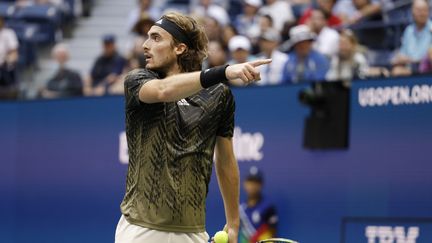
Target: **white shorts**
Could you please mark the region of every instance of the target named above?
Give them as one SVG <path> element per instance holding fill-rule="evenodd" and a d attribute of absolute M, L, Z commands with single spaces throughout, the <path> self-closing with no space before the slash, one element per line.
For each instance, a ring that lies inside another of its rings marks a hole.
<path fill-rule="evenodd" d="M 119 221 L 116 229 L 115 238 L 115 243 L 207 243 L 209 239 L 209 235 L 205 232 L 199 233 L 181 233 L 160 231 L 147 228 L 131 224 L 127 221 L 123 215 L 122 215 Z"/>

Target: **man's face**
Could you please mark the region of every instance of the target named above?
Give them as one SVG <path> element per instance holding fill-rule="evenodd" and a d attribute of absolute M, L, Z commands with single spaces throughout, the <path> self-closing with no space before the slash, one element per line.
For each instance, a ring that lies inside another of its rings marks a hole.
<path fill-rule="evenodd" d="M 248 51 L 244 49 L 240 49 L 240 48 L 231 52 L 231 55 L 233 59 L 236 63 L 240 63 L 247 62 L 249 55 L 249 51 Z"/>
<path fill-rule="evenodd" d="M 318 10 L 314 10 L 312 13 L 311 18 L 311 27 L 313 30 L 314 31 L 319 32 L 326 24 L 326 20 L 324 15 L 323 12 L 322 12 Z"/>
<path fill-rule="evenodd" d="M 425 2 L 421 1 L 415 1 L 412 8 L 413 17 L 416 24 L 421 26 L 425 25 L 429 17 L 429 8 L 427 4 Z"/>
<path fill-rule="evenodd" d="M 60 65 L 64 65 L 67 61 L 69 57 L 68 52 L 65 50 L 60 50 L 55 53 L 54 52 L 54 57 L 56 60 Z"/>
<path fill-rule="evenodd" d="M 103 42 L 104 55 L 107 56 L 111 56 L 115 53 L 116 49 L 115 44 L 114 42 L 105 42 L 104 44 Z"/>
<path fill-rule="evenodd" d="M 272 41 L 264 39 L 260 39 L 259 44 L 261 52 L 262 51 L 266 53 L 270 53 L 278 46 L 278 42 L 274 41 Z"/>
<path fill-rule="evenodd" d="M 244 8 L 242 9 L 244 9 L 244 13 L 250 15 L 255 14 L 257 12 L 258 8 L 254 6 L 249 4 L 245 4 Z"/>
<path fill-rule="evenodd" d="M 215 41 L 211 41 L 208 45 L 208 59 L 209 63 L 216 66 L 225 64 L 226 60 L 226 56 L 224 51 L 222 47 L 219 43 Z"/>
<path fill-rule="evenodd" d="M 322 9 L 325 13 L 330 14 L 332 11 L 332 7 L 333 9 L 334 3 L 336 1 L 332 0 L 318 0 L 317 3 L 320 9 Z"/>
<path fill-rule="evenodd" d="M 157 26 L 153 26 L 148 33 L 149 37 L 143 44 L 144 52 L 145 57 L 146 55 L 146 61 L 147 63 L 146 68 L 153 70 L 160 71 L 164 73 L 167 73 L 177 61 L 177 56 L 175 51 L 175 47 L 172 45 L 173 39 L 171 35 L 166 31 L 162 28 Z"/>
<path fill-rule="evenodd" d="M 312 46 L 312 41 L 308 40 L 304 40 L 306 41 L 302 41 L 296 44 L 294 48 L 295 51 L 299 57 L 305 57 L 310 53 Z"/>
<path fill-rule="evenodd" d="M 244 189 L 248 197 L 255 198 L 259 196 L 260 196 L 262 188 L 262 184 L 260 182 L 252 180 L 245 180 L 243 184 Z"/>

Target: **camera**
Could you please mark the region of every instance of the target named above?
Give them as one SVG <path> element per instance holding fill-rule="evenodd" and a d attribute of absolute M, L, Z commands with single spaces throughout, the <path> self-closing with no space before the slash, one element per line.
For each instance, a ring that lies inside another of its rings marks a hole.
<path fill-rule="evenodd" d="M 320 82 L 318 83 L 314 83 L 309 87 L 300 91 L 298 97 L 299 101 L 304 105 L 310 107 L 311 111 L 305 120 L 303 134 L 303 147 L 310 149 L 347 149 L 349 144 L 349 115 L 350 93 L 350 88 L 341 82 Z"/>

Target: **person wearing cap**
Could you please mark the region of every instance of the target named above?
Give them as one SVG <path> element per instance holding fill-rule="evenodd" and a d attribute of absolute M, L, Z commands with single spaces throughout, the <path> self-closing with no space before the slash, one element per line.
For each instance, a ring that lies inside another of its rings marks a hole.
<path fill-rule="evenodd" d="M 288 59 L 288 55 L 278 50 L 279 44 L 281 40 L 280 33 L 274 29 L 269 29 L 262 33 L 259 39 L 259 45 L 261 52 L 258 56 L 258 58 L 272 58 L 272 63 L 262 68 L 261 73 L 262 71 L 261 82 L 256 83 L 259 85 L 274 85 L 282 83 L 282 73 L 284 65 Z"/>
<path fill-rule="evenodd" d="M 241 35 L 244 35 L 249 37 L 250 38 L 254 37 L 249 35 L 252 32 L 254 28 L 258 28 L 259 22 L 259 17 L 257 13 L 259 9 L 262 5 L 262 1 L 260 0 L 244 0 L 243 3 L 243 13 L 236 16 L 234 23 L 237 29 Z"/>
<path fill-rule="evenodd" d="M 254 166 L 249 169 L 249 172 L 243 183 L 243 188 L 246 193 L 247 200 L 240 205 L 240 220 L 239 243 L 254 243 L 266 239 L 275 237 L 277 232 L 276 232 L 278 220 L 278 217 L 275 206 L 263 195 L 263 172 Z"/>
<path fill-rule="evenodd" d="M 127 61 L 124 57 L 119 54 L 116 47 L 116 37 L 111 34 L 107 34 L 102 37 L 103 53 L 98 57 L 94 63 L 89 77 L 85 80 L 85 84 L 84 93 L 89 96 L 96 95 L 105 95 L 110 86 L 119 81 L 119 77 L 122 73 Z"/>
<path fill-rule="evenodd" d="M 230 57 L 229 64 L 236 64 L 255 60 L 256 58 L 255 56 L 251 54 L 252 46 L 250 41 L 247 37 L 240 35 L 238 35 L 233 37 L 229 40 L 228 47 Z M 236 86 L 245 86 L 245 83 L 240 80 L 234 80 L 229 84 Z"/>
<path fill-rule="evenodd" d="M 226 224 L 224 228 L 228 235 L 230 243 L 237 243 L 239 222 L 239 172 L 233 149 L 233 138 L 235 104 L 233 95 L 226 83 L 239 79 L 248 84 L 260 80 L 259 66 L 267 64 L 272 60 L 263 60 L 231 65 L 224 65 L 202 70 L 202 63 L 207 54 L 208 40 L 202 27 L 192 17 L 173 12 L 164 15 L 152 26 L 148 33 L 149 37 L 143 44 L 143 50 L 146 57 L 146 65 L 144 69 L 136 69 L 128 73 L 125 78 L 125 112 L 126 132 L 129 156 L 125 195 L 120 207 L 122 213 L 116 229 L 115 243 L 163 242 L 168 243 L 207 243 L 209 238 L 205 228 L 205 203 L 214 160 L 216 173 L 225 208 Z"/>
<path fill-rule="evenodd" d="M 241 35 L 238 35 L 231 38 L 228 43 L 228 48 L 230 52 L 231 59 L 229 62 L 230 64 L 234 64 L 246 62 L 251 61 L 256 59 L 255 56 L 251 55 L 251 51 L 252 47 L 250 40 L 246 37 Z"/>
<path fill-rule="evenodd" d="M 303 25 L 293 27 L 290 31 L 290 37 L 289 41 L 283 44 L 282 48 L 289 52 L 287 61 L 284 65 L 283 74 L 283 82 L 294 83 L 309 81 L 324 81 L 327 72 L 329 68 L 329 60 L 324 55 L 313 49 L 313 42 L 317 36 L 310 30 L 309 26 Z"/>

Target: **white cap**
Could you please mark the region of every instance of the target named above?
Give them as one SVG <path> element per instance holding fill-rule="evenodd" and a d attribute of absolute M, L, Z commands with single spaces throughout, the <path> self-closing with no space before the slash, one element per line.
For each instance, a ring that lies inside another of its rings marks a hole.
<path fill-rule="evenodd" d="M 310 40 L 315 40 L 316 36 L 316 34 L 312 32 L 308 26 L 306 25 L 299 25 L 290 29 L 290 40 L 292 44 L 293 45 L 294 45 L 300 42 Z"/>
<path fill-rule="evenodd" d="M 255 7 L 258 8 L 262 6 L 262 0 L 244 0 L 244 3 Z"/>
<path fill-rule="evenodd" d="M 228 47 L 231 52 L 236 50 L 241 49 L 249 51 L 251 50 L 251 45 L 250 41 L 247 37 L 239 35 L 233 37 L 229 40 Z"/>

